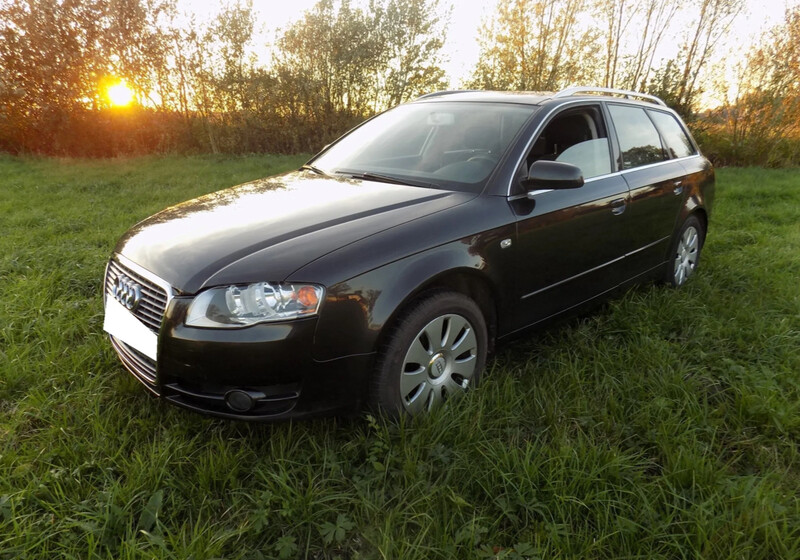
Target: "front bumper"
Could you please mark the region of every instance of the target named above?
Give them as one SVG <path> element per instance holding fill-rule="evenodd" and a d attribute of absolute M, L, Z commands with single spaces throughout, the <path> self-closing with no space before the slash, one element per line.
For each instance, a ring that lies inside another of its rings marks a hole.
<path fill-rule="evenodd" d="M 186 327 L 184 320 L 192 298 L 176 296 L 168 304 L 158 336 L 158 360 L 154 361 L 112 336 L 112 343 L 123 364 L 149 391 L 173 404 L 201 413 L 239 420 L 268 421 L 358 410 L 364 400 L 369 373 L 373 365 L 374 355 L 370 354 L 344 357 L 324 362 L 314 361 L 312 354 L 317 318 L 312 318 L 276 323 L 263 323 L 240 329 L 215 329 Z M 243 391 L 257 396 L 251 409 L 243 411 L 231 407 L 225 397 L 232 391 Z"/>

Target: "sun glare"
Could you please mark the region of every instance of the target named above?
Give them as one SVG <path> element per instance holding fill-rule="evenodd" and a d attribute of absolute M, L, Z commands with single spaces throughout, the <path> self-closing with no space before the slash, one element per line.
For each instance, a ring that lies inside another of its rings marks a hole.
<path fill-rule="evenodd" d="M 122 81 L 108 87 L 107 94 L 109 100 L 113 106 L 123 107 L 128 105 L 133 101 L 134 95 L 132 90 L 126 85 L 124 81 Z"/>

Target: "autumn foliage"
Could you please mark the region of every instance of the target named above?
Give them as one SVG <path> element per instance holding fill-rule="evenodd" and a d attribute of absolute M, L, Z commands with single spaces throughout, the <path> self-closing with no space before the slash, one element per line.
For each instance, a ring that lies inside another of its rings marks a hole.
<path fill-rule="evenodd" d="M 269 60 L 258 60 L 252 0 L 225 4 L 213 19 L 205 23 L 183 19 L 174 0 L 0 0 L 0 152 L 85 156 L 108 156 L 159 152 L 182 153 L 313 152 L 368 116 L 427 92 L 454 87 L 446 79 L 443 50 L 449 15 L 444 0 L 374 0 L 368 4 L 346 0 L 322 0 L 276 37 Z M 740 66 L 734 79 L 717 77 L 709 64 L 715 49 L 741 11 L 744 0 L 499 0 L 494 14 L 485 21 L 479 33 L 480 55 L 469 77 L 460 86 L 486 89 L 554 91 L 575 84 L 623 88 L 657 94 L 684 115 L 708 154 L 720 164 L 800 165 L 799 96 L 800 7 L 787 13 L 785 22 L 768 33 Z M 135 102 L 125 107 L 113 107 L 107 95 L 109 85 L 123 79 L 134 92 Z M 680 46 L 671 60 L 658 60 L 655 55 L 666 41 Z M 710 109 L 700 102 L 712 83 L 722 104 Z M 675 31 L 678 15 L 687 23 Z"/>
<path fill-rule="evenodd" d="M 721 106 L 704 114 L 698 132 L 707 153 L 719 163 L 734 165 L 744 163 L 772 166 L 800 165 L 800 7 L 786 14 L 785 22 L 770 31 L 761 45 L 752 51 L 738 70 L 732 92 Z"/>
<path fill-rule="evenodd" d="M 351 6 L 347 1 L 322 0 L 279 37 L 272 60 L 260 66 L 251 50 L 255 24 L 251 3 L 228 4 L 209 24 L 181 23 L 174 0 L 0 0 L 0 151 L 99 156 L 153 152 L 292 152 L 316 150 L 371 114 L 446 85 L 439 63 L 444 34 L 437 0 L 377 0 L 367 10 Z M 138 103 L 124 110 L 112 107 L 104 95 L 104 81 L 122 77 L 135 91 Z"/>

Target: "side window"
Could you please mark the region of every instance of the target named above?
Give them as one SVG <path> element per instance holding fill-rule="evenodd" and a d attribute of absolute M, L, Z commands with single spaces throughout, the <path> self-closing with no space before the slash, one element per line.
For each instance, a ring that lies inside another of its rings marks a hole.
<path fill-rule="evenodd" d="M 611 160 L 606 129 L 598 107 L 591 106 L 568 110 L 556 116 L 545 128 L 535 142 L 526 160 L 528 166 L 539 160 L 553 160 L 575 165 L 581 169 L 585 179 L 605 174 L 612 173 Z"/>
<path fill-rule="evenodd" d="M 695 149 L 685 131 L 673 115 L 657 111 L 647 110 L 661 134 L 670 157 L 675 158 L 685 157 L 695 154 Z"/>
<path fill-rule="evenodd" d="M 621 156 L 621 169 L 629 169 L 666 160 L 658 132 L 650 119 L 642 108 L 609 104 L 609 108 L 619 141 Z"/>

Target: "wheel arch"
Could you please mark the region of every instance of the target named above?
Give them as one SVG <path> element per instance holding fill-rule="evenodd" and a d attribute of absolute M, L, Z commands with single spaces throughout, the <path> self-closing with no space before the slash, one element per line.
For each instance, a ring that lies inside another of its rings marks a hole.
<path fill-rule="evenodd" d="M 709 218 L 707 209 L 703 206 L 693 201 L 694 203 L 686 206 L 684 210 L 681 214 L 678 222 L 676 223 L 674 231 L 671 238 L 668 250 L 671 251 L 676 239 L 679 234 L 681 229 L 686 221 L 692 217 L 696 217 L 700 222 L 703 228 L 702 244 L 704 243 L 708 232 Z M 665 258 L 669 259 L 670 255 L 668 252 Z"/>
<path fill-rule="evenodd" d="M 427 297 L 433 292 L 442 291 L 454 292 L 467 296 L 477 304 L 483 314 L 487 330 L 487 344 L 489 352 L 493 352 L 497 329 L 497 308 L 493 292 L 493 286 L 490 279 L 476 270 L 465 268 L 445 271 L 427 280 L 406 296 L 388 318 L 377 339 L 376 348 L 380 348 L 384 343 L 392 328 L 420 299 Z"/>
<path fill-rule="evenodd" d="M 703 228 L 703 242 L 705 242 L 705 238 L 708 232 L 709 219 L 707 211 L 704 207 L 699 206 L 693 210 L 687 217 L 692 216 L 696 216 L 700 221 Z"/>
<path fill-rule="evenodd" d="M 314 358 L 319 361 L 326 361 L 350 355 L 376 353 L 385 341 L 387 333 L 416 300 L 434 291 L 451 291 L 465 295 L 475 301 L 482 313 L 487 325 L 487 334 L 490 350 L 496 337 L 499 302 L 495 296 L 499 291 L 498 280 L 492 278 L 491 269 L 482 255 L 467 244 L 456 242 L 429 252 L 400 260 L 334 286 L 329 291 L 319 318 L 314 341 Z"/>

